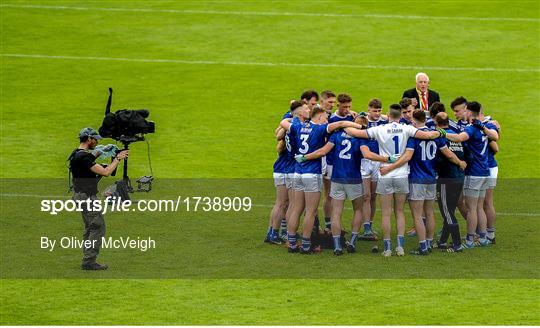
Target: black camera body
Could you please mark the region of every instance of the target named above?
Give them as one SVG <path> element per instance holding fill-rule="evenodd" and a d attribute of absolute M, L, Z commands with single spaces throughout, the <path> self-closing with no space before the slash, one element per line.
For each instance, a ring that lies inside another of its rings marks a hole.
<path fill-rule="evenodd" d="M 144 140 L 144 134 L 151 133 L 155 133 L 155 123 L 146 119 L 149 117 L 149 111 L 145 109 L 134 110 L 124 109 L 113 112 L 110 111 L 112 100 L 112 88 L 109 88 L 109 96 L 104 118 L 101 126 L 99 129 L 99 134 L 103 137 L 108 137 L 121 142 L 132 142 Z"/>

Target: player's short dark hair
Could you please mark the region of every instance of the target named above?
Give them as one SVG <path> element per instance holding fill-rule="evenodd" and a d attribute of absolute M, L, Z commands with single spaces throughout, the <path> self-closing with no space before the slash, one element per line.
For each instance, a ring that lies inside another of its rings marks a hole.
<path fill-rule="evenodd" d="M 467 102 L 467 110 L 469 110 L 472 112 L 477 114 L 480 113 L 482 107 L 481 104 L 475 101 L 470 101 L 472 102 Z"/>
<path fill-rule="evenodd" d="M 324 109 L 320 106 L 318 105 L 314 105 L 310 112 L 310 117 L 313 118 L 317 115 L 321 113 L 326 113 Z"/>
<path fill-rule="evenodd" d="M 328 90 L 325 90 L 321 92 L 321 98 L 326 99 L 331 98 L 335 98 L 336 96 L 332 91 Z"/>
<path fill-rule="evenodd" d="M 444 104 L 440 102 L 435 102 L 430 106 L 429 110 L 429 114 L 431 118 L 435 117 L 439 112 L 445 112 L 446 110 Z"/>
<path fill-rule="evenodd" d="M 404 97 L 406 98 L 401 99 L 399 103 L 401 109 L 405 109 L 409 106 L 412 105 L 412 99 L 410 98 Z"/>
<path fill-rule="evenodd" d="M 444 112 L 441 112 L 437 114 L 436 115 L 434 119 L 434 120 L 437 126 L 448 126 L 449 124 L 449 119 L 448 114 Z"/>
<path fill-rule="evenodd" d="M 398 104 L 393 104 L 389 106 L 389 111 L 388 115 L 392 118 L 397 119 L 401 118 L 401 106 Z"/>
<path fill-rule="evenodd" d="M 88 141 L 89 137 L 90 136 L 81 136 L 83 137 L 79 137 L 80 142 L 83 143 L 87 141 Z"/>
<path fill-rule="evenodd" d="M 308 91 L 304 91 L 301 96 L 300 99 L 310 100 L 310 99 L 315 97 L 317 101 L 319 100 L 319 96 L 317 92 L 314 90 L 306 90 Z"/>
<path fill-rule="evenodd" d="M 466 104 L 467 102 L 467 101 L 463 96 L 459 96 L 452 101 L 450 105 L 451 109 L 452 109 L 457 106 L 462 104 Z"/>
<path fill-rule="evenodd" d="M 295 100 L 292 102 L 291 101 L 290 110 L 292 112 L 298 108 L 304 105 L 305 104 L 301 101 Z"/>
<path fill-rule="evenodd" d="M 374 98 L 369 101 L 368 106 L 372 108 L 382 108 L 382 103 L 380 99 Z"/>
<path fill-rule="evenodd" d="M 338 95 L 337 99 L 339 103 L 345 103 L 352 102 L 352 100 L 351 96 L 345 93 L 343 93 Z"/>
<path fill-rule="evenodd" d="M 415 111 L 414 109 L 413 115 L 412 115 L 414 119 L 420 122 L 424 123 L 426 120 L 426 115 L 425 111 L 424 111 L 420 109 L 416 109 Z"/>

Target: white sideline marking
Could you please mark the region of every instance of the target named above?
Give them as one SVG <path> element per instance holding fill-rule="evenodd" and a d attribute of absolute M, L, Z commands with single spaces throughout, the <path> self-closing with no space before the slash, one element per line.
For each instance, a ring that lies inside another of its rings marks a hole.
<path fill-rule="evenodd" d="M 291 12 L 268 12 L 246 11 L 226 11 L 204 10 L 187 10 L 165 9 L 133 8 L 110 8 L 88 7 L 60 6 L 36 5 L 26 5 L 2 4 L 0 7 L 9 8 L 49 9 L 56 10 L 98 11 L 121 12 L 167 13 L 186 14 L 232 15 L 255 16 L 287 16 L 296 17 L 300 16 L 309 17 L 333 17 L 368 18 L 389 18 L 415 20 L 442 20 L 465 21 L 496 21 L 500 22 L 504 21 L 529 22 L 540 22 L 539 18 L 517 17 L 488 17 L 436 16 L 408 15 L 378 14 L 351 14 L 329 13 L 313 13 Z"/>
<path fill-rule="evenodd" d="M 231 61 L 214 61 L 192 60 L 166 59 L 152 59 L 134 58 L 112 57 L 78 56 L 48 55 L 36 54 L 0 54 L 3 57 L 28 58 L 56 59 L 73 60 L 117 61 L 153 63 L 195 64 L 193 65 L 235 65 L 256 66 L 279 67 L 313 67 L 336 68 L 376 69 L 389 70 L 412 70 L 416 71 L 421 70 L 459 71 L 479 71 L 502 72 L 540 72 L 540 68 L 517 68 L 463 67 L 449 67 L 427 66 L 397 66 L 375 65 L 330 64 L 325 64 L 317 63 L 311 64 L 307 63 L 265 62 Z"/>
<path fill-rule="evenodd" d="M 6 193 L 0 193 L 0 197 L 18 197 L 39 198 L 50 199 L 67 198 L 71 198 L 71 196 L 63 195 L 65 196 L 59 195 L 48 195 L 28 194 Z M 516 216 L 535 217 L 540 217 L 540 213 L 535 213 L 503 212 L 497 212 L 497 215 L 502 215 L 507 216 L 512 215 Z M 260 204 L 254 204 L 251 206 L 255 207 L 272 208 L 274 205 Z M 346 209 L 352 209 L 349 207 L 345 206 Z M 381 211 L 378 208 L 377 211 Z"/>

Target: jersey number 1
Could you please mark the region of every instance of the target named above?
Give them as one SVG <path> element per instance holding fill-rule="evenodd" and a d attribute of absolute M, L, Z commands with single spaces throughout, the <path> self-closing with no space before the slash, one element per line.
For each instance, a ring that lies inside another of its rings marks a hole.
<path fill-rule="evenodd" d="M 395 149 L 395 153 L 393 154 L 398 155 L 399 155 L 399 136 L 395 135 L 392 139 L 394 142 Z"/>

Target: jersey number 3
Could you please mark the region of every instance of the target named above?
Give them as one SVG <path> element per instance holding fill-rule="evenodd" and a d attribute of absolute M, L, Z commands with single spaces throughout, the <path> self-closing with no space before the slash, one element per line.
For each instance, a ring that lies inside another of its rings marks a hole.
<path fill-rule="evenodd" d="M 309 145 L 308 145 L 307 141 L 309 137 L 309 135 L 307 134 L 300 134 L 301 144 L 302 147 L 298 149 L 301 154 L 305 154 L 307 153 L 309 149 Z"/>

